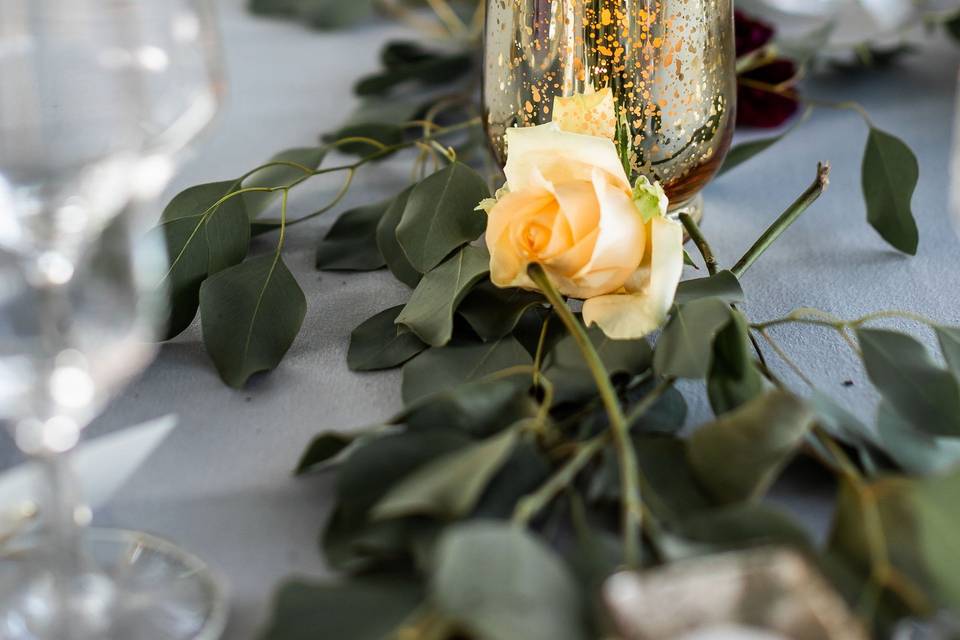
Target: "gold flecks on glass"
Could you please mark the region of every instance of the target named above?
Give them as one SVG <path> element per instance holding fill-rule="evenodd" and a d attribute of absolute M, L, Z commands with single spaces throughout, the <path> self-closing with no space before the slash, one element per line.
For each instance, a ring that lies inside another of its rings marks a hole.
<path fill-rule="evenodd" d="M 554 98 L 598 91 L 609 87 L 613 92 L 619 111 L 626 116 L 633 148 L 631 162 L 634 172 L 661 181 L 673 203 L 681 204 L 693 197 L 713 176 L 729 147 L 734 122 L 735 84 L 731 0 L 487 0 L 485 100 L 487 130 L 501 163 L 505 161 L 504 132 L 508 127 L 537 125 L 550 121 Z"/>

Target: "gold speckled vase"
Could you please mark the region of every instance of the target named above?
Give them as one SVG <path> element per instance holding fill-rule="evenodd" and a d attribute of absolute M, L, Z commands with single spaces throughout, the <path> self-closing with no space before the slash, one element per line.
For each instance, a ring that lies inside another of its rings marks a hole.
<path fill-rule="evenodd" d="M 614 92 L 620 116 L 629 124 L 633 173 L 661 181 L 670 199 L 673 215 L 685 210 L 699 219 L 703 209 L 699 193 L 717 171 L 730 145 L 735 119 L 736 84 L 732 0 L 487 0 L 484 95 L 486 129 L 501 164 L 505 161 L 504 132 L 508 127 L 537 125 L 550 121 L 554 97 L 593 92 L 608 87 Z"/>

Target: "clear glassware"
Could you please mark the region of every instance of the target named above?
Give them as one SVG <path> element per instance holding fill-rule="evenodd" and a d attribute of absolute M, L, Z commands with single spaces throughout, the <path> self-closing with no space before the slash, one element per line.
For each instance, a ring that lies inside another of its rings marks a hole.
<path fill-rule="evenodd" d="M 220 587 L 200 561 L 165 542 L 142 533 L 86 529 L 92 514 L 83 504 L 68 459 L 83 430 L 113 396 L 150 361 L 163 317 L 163 296 L 155 293 L 166 264 L 163 245 L 146 233 L 139 215 L 167 184 L 182 149 L 214 118 L 223 90 L 217 35 L 210 7 L 201 0 L 0 0 L 0 416 L 21 450 L 36 459 L 45 471 L 40 528 L 0 547 L 0 637 L 5 640 L 64 639 L 73 640 L 210 638 L 220 634 L 226 616 Z"/>
<path fill-rule="evenodd" d="M 635 174 L 660 180 L 671 200 L 671 212 L 687 211 L 698 218 L 702 206 L 698 194 L 717 171 L 730 146 L 735 119 L 736 84 L 732 0 L 487 0 L 484 96 L 487 131 L 500 162 L 505 162 L 504 133 L 508 127 L 538 125 L 550 120 L 554 97 L 590 92 L 609 87 L 629 125 L 633 151 L 631 160 Z"/>

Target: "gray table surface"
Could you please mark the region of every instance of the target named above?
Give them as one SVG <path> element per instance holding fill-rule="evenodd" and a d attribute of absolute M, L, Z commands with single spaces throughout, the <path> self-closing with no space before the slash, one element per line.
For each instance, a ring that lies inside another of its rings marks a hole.
<path fill-rule="evenodd" d="M 230 390 L 219 380 L 205 354 L 196 325 L 162 349 L 156 361 L 89 430 L 92 436 L 114 431 L 169 412 L 180 414 L 180 425 L 98 518 L 101 523 L 136 527 L 166 536 L 203 557 L 230 582 L 232 612 L 226 638 L 251 639 L 265 620 L 274 584 L 290 573 L 322 576 L 327 572 L 315 544 L 332 498 L 332 478 L 294 480 L 289 473 L 306 443 L 321 429 L 346 429 L 378 422 L 400 406 L 398 373 L 359 375 L 349 371 L 344 360 L 350 330 L 374 313 L 405 300 L 408 291 L 383 272 L 368 274 L 318 273 L 313 266 L 313 246 L 332 220 L 328 219 L 291 231 L 286 260 L 306 292 L 310 308 L 302 332 L 279 369 L 241 391 Z M 769 222 L 811 182 L 818 159 L 833 164 L 831 189 L 744 280 L 751 318 L 768 319 L 809 304 L 850 318 L 884 308 L 909 309 L 948 323 L 960 324 L 960 245 L 947 212 L 949 154 L 960 47 L 938 40 L 900 67 L 867 75 L 826 75 L 808 83 L 807 92 L 825 100 L 857 99 L 866 106 L 877 124 L 903 137 L 919 155 L 922 177 L 914 202 L 920 229 L 920 256 L 910 260 L 888 249 L 866 224 L 858 179 L 866 130 L 855 113 L 818 110 L 813 120 L 767 155 L 708 186 L 706 230 L 721 260 L 730 265 Z M 380 43 L 405 31 L 384 23 L 349 32 L 317 34 L 293 24 L 253 18 L 244 12 L 241 0 L 223 0 L 220 4 L 232 96 L 213 132 L 198 143 L 196 154 L 169 189 L 170 196 L 188 185 L 237 176 L 284 147 L 311 145 L 318 133 L 336 126 L 355 105 L 349 89 L 359 75 L 375 68 Z M 812 329 L 779 331 L 782 343 L 819 385 L 869 421 L 876 401 L 849 350 L 832 335 Z M 406 161 L 394 161 L 361 176 L 347 203 L 357 204 L 395 194 L 409 169 Z M 812 526 L 821 529 L 830 516 L 823 499 L 806 495 L 802 486 L 781 487 L 778 498 Z M 306 212 L 334 187 L 321 181 L 296 197 L 293 212 Z M 702 395 L 691 393 L 691 424 L 698 424 L 711 415 Z M 0 439 L 0 469 L 19 460 L 9 439 Z M 784 376 L 801 389 L 800 383 L 784 369 Z"/>

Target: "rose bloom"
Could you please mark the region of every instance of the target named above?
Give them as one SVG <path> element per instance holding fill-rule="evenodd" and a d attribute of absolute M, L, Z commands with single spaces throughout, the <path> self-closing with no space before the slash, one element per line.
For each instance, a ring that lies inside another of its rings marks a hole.
<path fill-rule="evenodd" d="M 682 226 L 666 217 L 667 200 L 661 188 L 642 177 L 632 189 L 612 139 L 604 136 L 583 135 L 578 130 L 596 130 L 596 122 L 611 123 L 612 98 L 577 101 L 558 108 L 565 115 L 559 122 L 507 130 L 506 184 L 496 199 L 480 204 L 489 213 L 486 242 L 491 255 L 491 279 L 496 286 L 537 289 L 527 274 L 528 264 L 539 263 L 562 295 L 585 300 L 582 314 L 587 325 L 595 323 L 612 339 L 640 338 L 661 326 L 670 310 L 683 267 Z M 570 113 L 601 108 L 603 113 Z"/>

